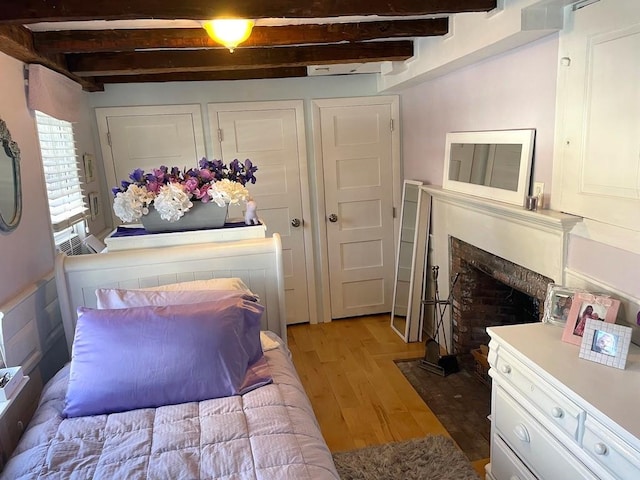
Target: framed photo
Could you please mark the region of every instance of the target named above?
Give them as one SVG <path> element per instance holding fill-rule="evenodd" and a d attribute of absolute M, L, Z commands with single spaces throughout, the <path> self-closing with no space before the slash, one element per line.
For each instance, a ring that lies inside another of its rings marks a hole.
<path fill-rule="evenodd" d="M 592 319 L 587 319 L 580 349 L 579 356 L 581 358 L 617 368 L 624 369 L 626 364 L 632 333 L 632 328 L 621 325 L 608 323 Z"/>
<path fill-rule="evenodd" d="M 580 346 L 586 325 L 586 320 L 591 319 L 605 323 L 615 323 L 620 301 L 606 296 L 596 295 L 585 292 L 576 292 L 572 300 L 571 308 L 569 312 L 563 332 L 562 340 L 569 343 Z"/>
<path fill-rule="evenodd" d="M 95 179 L 95 163 L 93 155 L 86 153 L 83 156 L 83 167 L 84 171 L 85 183 L 92 183 Z"/>
<path fill-rule="evenodd" d="M 90 214 L 92 220 L 95 220 L 96 218 L 99 214 L 99 197 L 97 193 L 95 192 L 91 192 L 88 196 Z"/>
<path fill-rule="evenodd" d="M 547 287 L 547 291 L 544 306 L 543 322 L 561 326 L 565 326 L 572 304 L 574 294 L 580 291 L 585 291 L 576 288 L 572 288 L 550 283 Z"/>

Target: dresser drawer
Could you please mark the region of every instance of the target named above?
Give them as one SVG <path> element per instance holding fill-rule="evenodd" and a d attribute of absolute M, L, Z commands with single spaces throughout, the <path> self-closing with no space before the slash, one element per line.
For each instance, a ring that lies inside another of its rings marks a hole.
<path fill-rule="evenodd" d="M 523 364 L 501 348 L 496 358 L 494 368 L 499 372 L 501 381 L 503 379 L 525 396 L 543 416 L 576 442 L 580 442 L 581 432 L 586 412 L 573 402 L 555 390 Z"/>
<path fill-rule="evenodd" d="M 494 435 L 492 440 L 490 469 L 492 477 L 498 480 L 538 480 L 530 471 L 510 449 L 498 435 Z"/>
<path fill-rule="evenodd" d="M 611 433 L 609 429 L 591 417 L 587 416 L 583 441 L 583 448 L 589 455 L 593 459 L 600 465 L 620 479 L 624 479 L 635 480 L 640 479 L 640 453 L 625 442 L 622 439 Z"/>
<path fill-rule="evenodd" d="M 560 479 L 564 480 L 583 479 L 597 480 L 597 478 L 545 429 L 518 404 L 507 392 L 494 384 L 496 389 L 494 397 L 495 401 L 493 416 L 496 428 L 499 434 L 522 461 L 538 478 L 551 480 Z"/>

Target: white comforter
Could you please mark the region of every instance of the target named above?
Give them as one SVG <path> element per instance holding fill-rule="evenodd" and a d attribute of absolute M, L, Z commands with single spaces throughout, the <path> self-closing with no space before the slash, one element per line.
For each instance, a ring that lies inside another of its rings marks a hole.
<path fill-rule="evenodd" d="M 306 480 L 339 479 L 329 451 L 322 437 L 310 404 L 285 348 L 281 346 L 265 352 L 274 382 L 244 395 L 149 409 L 143 409 L 114 414 L 64 419 L 60 416 L 63 407 L 69 370 L 66 366 L 48 383 L 37 411 L 15 452 L 2 474 L 1 480 L 48 479 L 134 479 L 201 480 L 210 479 L 249 480 L 285 479 Z"/>

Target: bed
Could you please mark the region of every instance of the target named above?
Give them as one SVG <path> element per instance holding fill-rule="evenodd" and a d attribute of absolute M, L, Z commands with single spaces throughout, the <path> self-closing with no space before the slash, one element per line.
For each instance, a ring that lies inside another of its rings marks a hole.
<path fill-rule="evenodd" d="M 72 257 L 60 256 L 56 264 L 56 282 L 67 344 L 73 349 L 72 360 L 46 384 L 37 410 L 0 478 L 5 479 L 276 479 L 339 479 L 337 472 L 287 348 L 280 237 L 276 234 L 272 238 L 119 252 Z M 213 293 L 207 285 L 236 278 L 250 293 L 223 288 Z M 121 308 L 120 301 L 131 302 L 131 298 L 164 302 Z M 200 298 L 205 291 L 207 299 L 186 305 L 170 299 Z M 189 341 L 189 348 L 176 353 L 166 344 L 178 345 Z M 233 372 L 242 363 L 244 375 L 235 382 Z M 198 290 L 184 289 L 199 284 Z"/>

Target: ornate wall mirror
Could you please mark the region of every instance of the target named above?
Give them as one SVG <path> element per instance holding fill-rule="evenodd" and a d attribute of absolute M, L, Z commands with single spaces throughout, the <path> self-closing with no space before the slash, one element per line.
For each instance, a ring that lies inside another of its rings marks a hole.
<path fill-rule="evenodd" d="M 0 119 L 0 231 L 9 232 L 15 229 L 19 223 L 22 209 L 21 200 L 20 155 L 20 151 L 17 143 L 12 140 L 11 135 L 4 120 Z"/>
<path fill-rule="evenodd" d="M 422 336 L 421 307 L 425 263 L 429 228 L 430 196 L 421 189 L 422 182 L 411 180 L 405 180 L 403 190 L 395 274 L 395 278 L 391 318 L 391 328 L 407 342 L 420 341 Z"/>
<path fill-rule="evenodd" d="M 534 145 L 535 129 L 515 130 L 466 132 L 452 132 L 447 134 L 446 141 L 443 188 L 516 205 L 523 206 L 530 187 L 530 176 Z"/>

